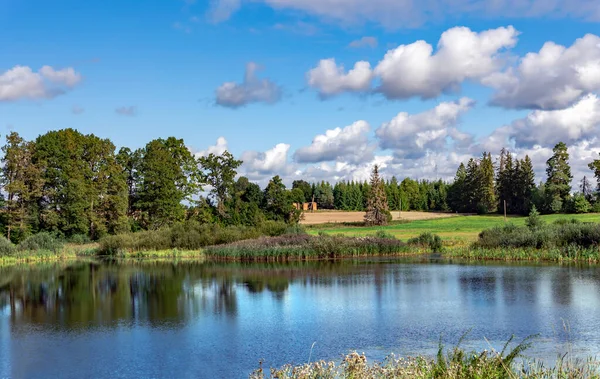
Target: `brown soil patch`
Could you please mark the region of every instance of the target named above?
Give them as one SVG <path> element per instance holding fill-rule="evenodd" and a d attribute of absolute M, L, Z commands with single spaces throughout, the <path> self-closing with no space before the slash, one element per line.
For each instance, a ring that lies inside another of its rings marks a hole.
<path fill-rule="evenodd" d="M 299 223 L 306 225 L 310 225 L 330 223 L 342 223 L 363 222 L 365 213 L 363 212 L 326 211 L 319 211 L 315 212 L 304 212 L 304 219 Z M 400 220 L 400 219 L 412 221 L 417 220 L 424 220 L 451 217 L 456 214 L 448 213 L 424 212 L 415 211 L 405 212 L 391 211 L 394 220 Z"/>

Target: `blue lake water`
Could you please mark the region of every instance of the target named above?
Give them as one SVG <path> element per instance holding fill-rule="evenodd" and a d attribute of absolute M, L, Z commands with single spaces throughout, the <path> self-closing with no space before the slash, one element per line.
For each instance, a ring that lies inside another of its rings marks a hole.
<path fill-rule="evenodd" d="M 596 266 L 562 266 L 479 264 L 394 260 L 372 260 L 283 264 L 243 264 L 124 262 L 111 261 L 25 267 L 0 268 L 0 378 L 133 378 L 166 377 L 189 378 L 245 378 L 263 359 L 267 367 L 318 359 L 337 360 L 350 351 L 365 352 L 369 359 L 382 359 L 391 352 L 404 355 L 435 354 L 440 336 L 451 347 L 466 331 L 470 330 L 463 347 L 470 349 L 499 348 L 514 333 L 517 340 L 533 334 L 540 334 L 528 355 L 549 361 L 566 352 L 576 357 L 600 356 L 600 268 Z"/>

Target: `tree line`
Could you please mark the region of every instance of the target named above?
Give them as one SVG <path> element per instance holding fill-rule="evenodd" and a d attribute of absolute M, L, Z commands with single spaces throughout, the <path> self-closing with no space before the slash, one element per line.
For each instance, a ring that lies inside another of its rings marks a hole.
<path fill-rule="evenodd" d="M 225 225 L 256 225 L 267 220 L 297 222 L 302 215 L 293 204 L 315 200 L 319 208 L 349 211 L 367 211 L 371 192 L 385 193 L 386 208 L 392 211 L 444 211 L 478 213 L 503 212 L 505 200 L 508 213 L 527 214 L 534 205 L 540 212 L 586 212 L 600 209 L 597 188 L 600 184 L 600 158 L 590 163 L 597 185 L 584 178 L 578 192 L 571 193 L 572 178 L 566 144 L 556 144 L 552 156 L 547 162 L 547 180 L 536 185 L 532 162 L 527 156 L 519 160 L 503 149 L 495 161 L 490 152 L 459 166 L 454 181 L 404 179 L 400 182 L 396 177 L 379 181 L 375 192 L 369 182 L 349 181 L 310 183 L 304 180 L 295 180 L 289 190 L 278 175 L 273 177 L 264 189 L 236 172 L 242 163 L 226 151 L 220 155 L 211 154 L 196 158 L 181 139 L 173 137 L 151 140 L 141 149 L 117 148 L 110 140 L 68 129 L 46 132 L 29 142 L 14 132 L 8 134 L 2 150 L 2 162 L 0 202 L 0 232 L 13 242 L 19 242 L 31 234 L 49 232 L 64 238 L 83 235 L 95 240 L 105 235 L 138 230 L 153 230 L 187 220 Z"/>

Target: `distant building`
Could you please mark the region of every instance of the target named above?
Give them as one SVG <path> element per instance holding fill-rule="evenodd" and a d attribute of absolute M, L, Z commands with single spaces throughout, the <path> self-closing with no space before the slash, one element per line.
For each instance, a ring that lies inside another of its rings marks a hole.
<path fill-rule="evenodd" d="M 293 204 L 296 209 L 299 209 L 305 211 L 316 211 L 317 209 L 317 203 L 315 202 L 307 202 L 303 203 L 295 203 Z"/>

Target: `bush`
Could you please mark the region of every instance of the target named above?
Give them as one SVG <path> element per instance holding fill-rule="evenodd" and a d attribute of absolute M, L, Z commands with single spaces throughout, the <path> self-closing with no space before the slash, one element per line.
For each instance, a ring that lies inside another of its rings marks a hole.
<path fill-rule="evenodd" d="M 42 232 L 31 236 L 27 238 L 18 245 L 19 250 L 33 251 L 42 250 L 57 252 L 62 249 L 63 243 L 56 239 L 52 234 L 46 232 Z"/>
<path fill-rule="evenodd" d="M 88 235 L 84 234 L 77 234 L 72 236 L 66 241 L 69 242 L 69 243 L 81 245 L 86 244 L 91 242 L 91 240 Z"/>
<path fill-rule="evenodd" d="M 433 252 L 441 252 L 443 247 L 441 238 L 437 235 L 427 232 L 428 233 L 423 233 L 417 237 L 413 238 L 408 241 L 409 244 L 418 246 L 427 247 Z"/>
<path fill-rule="evenodd" d="M 9 256 L 14 254 L 16 250 L 16 248 L 14 244 L 6 238 L 4 236 L 0 236 L 0 256 Z"/>
<path fill-rule="evenodd" d="M 555 248 L 564 249 L 582 248 L 586 249 L 591 248 L 598 248 L 600 245 L 600 224 L 592 223 L 582 223 L 577 221 L 565 220 L 559 220 L 552 224 L 535 228 L 525 227 L 519 227 L 509 224 L 503 227 L 497 227 L 485 230 L 480 233 L 479 238 L 475 245 L 477 247 L 492 249 L 493 248 L 530 248 L 539 249 L 544 248 L 551 249 Z"/>
<path fill-rule="evenodd" d="M 298 234 L 304 233 L 300 226 L 290 226 L 282 222 L 269 221 L 262 223 L 256 227 L 240 226 L 220 226 L 216 224 L 202 224 L 196 221 L 189 221 L 177 224 L 171 227 L 157 230 L 121 234 L 114 236 L 106 236 L 100 240 L 99 253 L 110 255 L 121 254 L 127 252 L 174 249 L 189 250 L 197 250 L 207 246 L 225 244 L 248 239 L 253 239 L 263 236 L 279 236 L 291 231 Z"/>
<path fill-rule="evenodd" d="M 396 240 L 396 237 L 389 233 L 384 230 L 378 230 L 375 235 L 376 238 L 385 239 L 389 239 Z"/>

